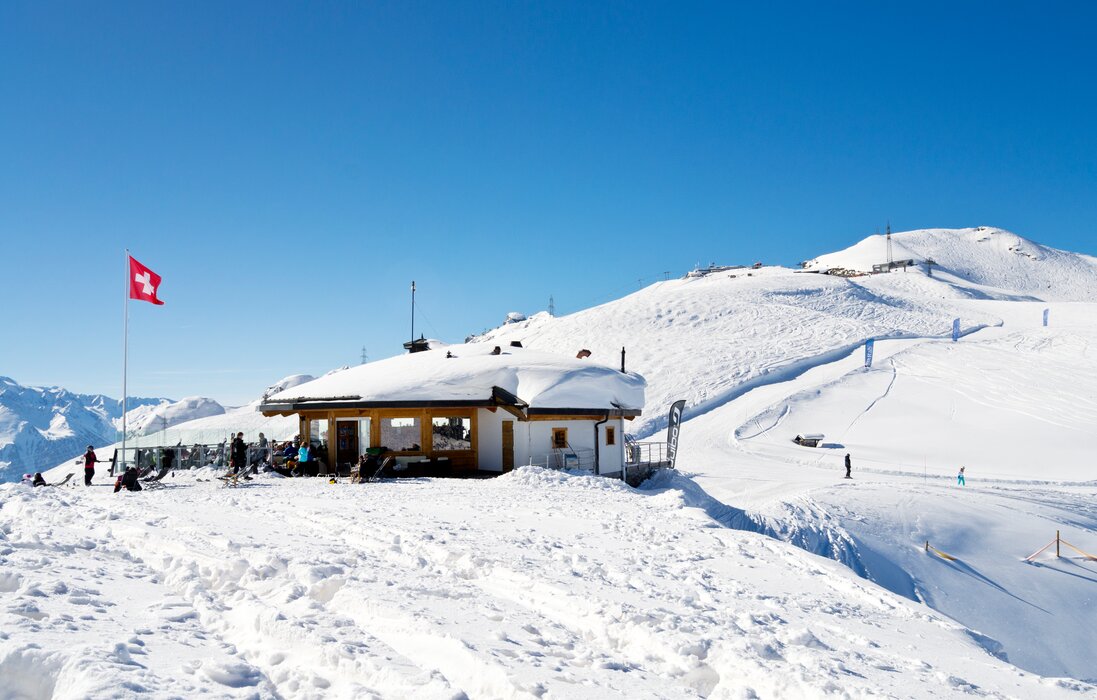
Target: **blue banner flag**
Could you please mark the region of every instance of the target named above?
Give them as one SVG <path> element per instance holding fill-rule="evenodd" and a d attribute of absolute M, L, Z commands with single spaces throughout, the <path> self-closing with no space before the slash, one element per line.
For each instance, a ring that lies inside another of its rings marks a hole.
<path fill-rule="evenodd" d="M 872 365 L 874 349 L 874 339 L 868 339 L 865 343 L 865 355 L 864 366 L 869 369 Z"/>
<path fill-rule="evenodd" d="M 953 322 L 952 331 L 952 338 L 953 342 L 957 342 L 960 334 L 960 319 L 956 318 Z"/>
<path fill-rule="evenodd" d="M 1043 326 L 1046 327 L 1049 325 L 1049 319 L 1050 309 L 1045 309 L 1043 312 Z"/>

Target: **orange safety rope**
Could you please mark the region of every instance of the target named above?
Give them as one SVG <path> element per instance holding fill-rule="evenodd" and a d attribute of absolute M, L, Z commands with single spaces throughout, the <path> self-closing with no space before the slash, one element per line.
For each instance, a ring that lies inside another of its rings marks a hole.
<path fill-rule="evenodd" d="M 927 540 L 925 546 L 925 551 L 928 553 L 932 552 L 940 557 L 949 561 L 957 561 L 957 558 L 953 556 L 943 552 L 931 546 Z"/>
<path fill-rule="evenodd" d="M 1097 557 L 1094 556 L 1065 541 L 1060 538 L 1060 542 L 1065 545 L 1073 549 L 1087 559 L 1097 561 Z"/>

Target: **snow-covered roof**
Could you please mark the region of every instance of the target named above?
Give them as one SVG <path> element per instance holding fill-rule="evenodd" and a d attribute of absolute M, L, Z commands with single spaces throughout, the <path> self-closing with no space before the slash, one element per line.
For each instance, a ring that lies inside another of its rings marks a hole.
<path fill-rule="evenodd" d="M 532 413 L 557 410 L 619 411 L 629 415 L 638 415 L 644 404 L 645 380 L 638 374 L 621 372 L 605 365 L 553 353 L 503 345 L 499 355 L 493 354 L 495 343 L 473 343 L 399 356 L 350 368 L 270 395 L 259 409 L 268 412 L 325 407 L 353 406 L 476 405 L 510 404 Z"/>

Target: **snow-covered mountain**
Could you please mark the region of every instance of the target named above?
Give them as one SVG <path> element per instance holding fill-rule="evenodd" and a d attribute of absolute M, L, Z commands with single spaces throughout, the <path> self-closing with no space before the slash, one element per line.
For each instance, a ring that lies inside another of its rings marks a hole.
<path fill-rule="evenodd" d="M 21 474 L 44 470 L 81 454 L 89 443 L 98 448 L 117 442 L 122 428 L 122 401 L 105 396 L 77 394 L 58 387 L 26 387 L 7 377 L 0 377 L 0 482 L 18 480 Z M 225 408 L 211 398 L 189 397 L 178 401 L 162 398 L 129 397 L 125 431 L 132 438 L 159 433 L 178 424 L 225 413 Z"/>
<path fill-rule="evenodd" d="M 60 461 L 82 452 L 89 443 L 99 447 L 115 441 L 117 434 L 115 420 L 121 419 L 122 401 L 102 395 L 77 394 L 58 387 L 26 387 L 7 377 L 0 377 L 0 482 L 17 479 L 21 473 L 37 471 L 56 465 Z M 130 397 L 129 404 L 140 410 L 159 405 L 164 399 Z"/>
<path fill-rule="evenodd" d="M 223 415 L 226 408 L 212 399 L 201 397 L 188 397 L 178 401 L 162 400 L 157 404 L 148 404 L 126 412 L 126 431 L 128 435 L 141 436 L 165 430 L 178 424 L 210 416 Z M 122 427 L 122 420 L 118 418 L 115 423 L 119 431 Z"/>
<path fill-rule="evenodd" d="M 1031 300 L 1097 301 L 1097 258 L 1050 249 L 999 229 L 977 228 L 956 230 L 934 229 L 893 234 L 894 258 L 935 259 L 932 277 L 922 264 L 905 272 L 850 277 L 815 273 L 829 269 L 871 270 L 872 264 L 887 260 L 883 236 L 872 236 L 844 251 L 818 257 L 803 270 L 775 267 L 744 269 L 657 283 L 617 300 L 558 318 L 541 312 L 522 322 L 505 324 L 474 339 L 504 343 L 517 339 L 530 348 L 574 352 L 588 348 L 600 362 L 618 365 L 623 347 L 627 369 L 641 373 L 648 381 L 646 414 L 630 428 L 638 435 L 649 435 L 665 425 L 665 411 L 674 400 L 684 398 L 693 413 L 719 406 L 756 384 L 848 352 L 869 338 L 947 337 L 953 318 L 960 317 L 963 333 L 1003 323 L 1002 310 L 968 302 L 975 300 Z"/>
<path fill-rule="evenodd" d="M 1037 301 L 1097 301 L 1097 258 L 1047 247 L 1005 230 L 991 227 L 978 227 L 963 229 L 928 229 L 892 234 L 893 260 L 911 260 L 924 271 L 926 261 L 933 261 L 933 275 L 953 282 L 966 293 L 989 292 L 992 296 L 1009 298 L 1024 297 Z M 871 272 L 874 264 L 887 262 L 887 241 L 885 235 L 873 235 L 842 251 L 821 256 L 804 264 L 806 269 L 821 271 L 834 268 Z"/>

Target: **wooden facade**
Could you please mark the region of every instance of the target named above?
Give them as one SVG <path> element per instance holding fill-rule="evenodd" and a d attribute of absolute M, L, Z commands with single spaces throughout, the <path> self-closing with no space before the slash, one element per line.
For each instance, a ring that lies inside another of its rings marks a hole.
<path fill-rule="evenodd" d="M 289 415 L 296 413 L 299 417 L 299 433 L 303 442 L 307 443 L 320 438 L 311 434 L 313 421 L 326 421 L 327 457 L 326 464 L 338 466 L 356 461 L 358 456 L 368 448 L 385 447 L 382 440 L 382 428 L 384 419 L 415 419 L 419 426 L 418 449 L 402 449 L 385 451 L 386 456 L 429 459 L 448 458 L 453 471 L 459 474 L 477 471 L 477 409 L 468 407 L 430 407 L 426 408 L 375 408 L 304 410 L 288 412 L 271 412 L 267 415 Z M 469 449 L 435 449 L 434 444 L 434 420 L 440 418 L 459 418 L 469 420 Z M 339 434 L 340 422 L 354 420 L 355 430 L 353 434 Z M 369 419 L 369 435 L 360 434 L 357 428 L 361 419 Z M 353 446 L 341 447 L 340 440 L 354 440 Z M 355 452 L 353 460 L 346 458 L 346 450 Z"/>
<path fill-rule="evenodd" d="M 594 455 L 594 468 L 597 474 L 599 450 L 611 449 L 612 454 L 604 456 L 619 470 L 623 454 L 615 432 L 623 429 L 623 422 L 640 415 L 640 409 L 608 408 L 535 408 L 496 385 L 485 398 L 453 400 L 364 400 L 358 396 L 300 397 L 279 401 L 277 396 L 258 407 L 264 415 L 298 416 L 300 438 L 307 443 L 326 441 L 325 473 L 341 471 L 354 464 L 368 448 L 384 448 L 383 455 L 432 473 L 464 474 L 509 471 L 518 464 L 546 462 L 546 455 L 554 450 L 584 450 Z M 314 435 L 315 421 L 325 422 L 324 435 Z M 605 429 L 610 427 L 611 441 L 605 442 Z M 550 441 L 553 432 L 562 437 Z"/>

